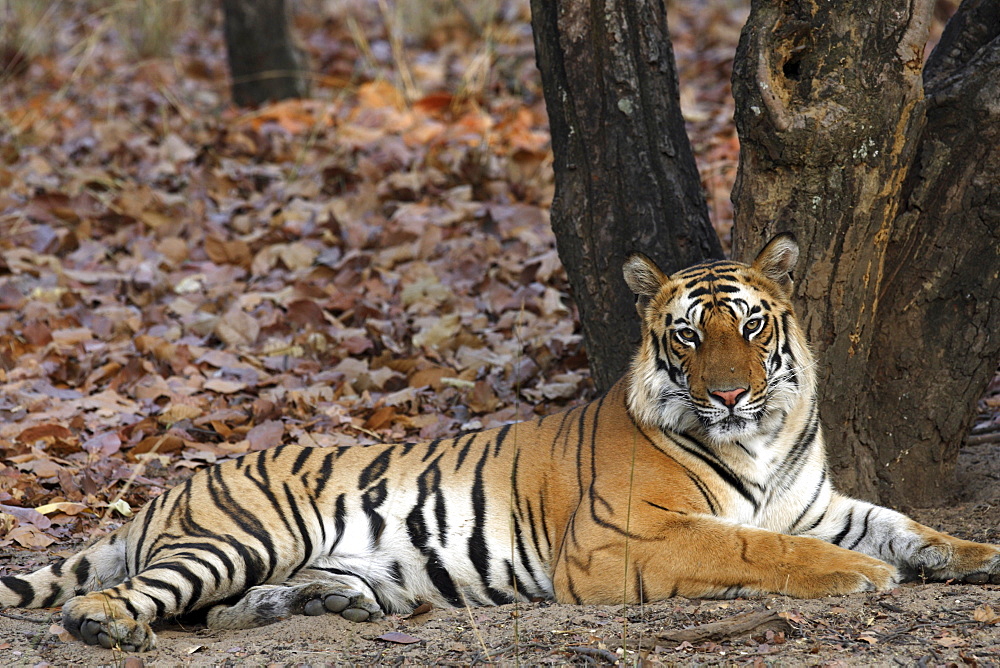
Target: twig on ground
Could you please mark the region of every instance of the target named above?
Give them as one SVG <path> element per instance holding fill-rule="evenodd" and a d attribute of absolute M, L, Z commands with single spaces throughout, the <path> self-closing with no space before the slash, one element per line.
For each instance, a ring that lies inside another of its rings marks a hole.
<path fill-rule="evenodd" d="M 39 624 L 47 624 L 51 622 L 51 616 L 47 619 L 40 619 L 7 612 L 0 611 L 0 616 L 16 620 L 29 622 Z"/>
<path fill-rule="evenodd" d="M 619 656 L 609 650 L 582 646 L 569 646 L 559 651 L 565 651 L 606 661 L 613 665 L 619 660 Z"/>
<path fill-rule="evenodd" d="M 1000 443 L 1000 431 L 993 432 L 989 432 L 969 435 L 966 439 L 965 443 L 967 446 Z"/>
<path fill-rule="evenodd" d="M 767 630 L 790 633 L 793 629 L 790 623 L 776 612 L 768 611 L 741 613 L 723 621 L 708 623 L 685 629 L 666 631 L 657 634 L 643 644 L 658 643 L 663 641 L 679 643 L 686 642 L 695 643 L 709 640 L 718 641 L 749 634 L 761 633 Z"/>

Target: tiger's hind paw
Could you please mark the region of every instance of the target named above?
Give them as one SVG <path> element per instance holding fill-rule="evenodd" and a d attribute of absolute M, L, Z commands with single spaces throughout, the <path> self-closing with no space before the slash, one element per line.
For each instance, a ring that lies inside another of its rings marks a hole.
<path fill-rule="evenodd" d="M 318 615 L 330 612 L 339 614 L 350 621 L 373 621 L 381 618 L 383 614 L 377 603 L 369 596 L 338 580 L 279 585 L 261 585 L 250 588 L 241 599 L 231 605 L 217 605 L 208 612 L 208 627 L 216 629 L 233 629 L 250 628 L 273 623 L 293 614 Z"/>
<path fill-rule="evenodd" d="M 73 598 L 63 606 L 63 626 L 72 634 L 90 645 L 99 645 L 107 649 L 117 649 L 128 652 L 137 652 L 152 649 L 156 644 L 156 636 L 148 624 L 135 620 L 122 611 L 116 609 L 105 600 L 93 600 L 91 596 Z"/>
<path fill-rule="evenodd" d="M 347 620 L 355 622 L 375 621 L 381 618 L 383 614 L 377 603 L 362 593 L 350 590 L 339 590 L 331 592 L 328 584 L 323 584 L 306 585 L 302 592 L 304 600 L 301 607 L 301 613 L 307 615 L 320 615 L 330 612 L 339 614 Z"/>

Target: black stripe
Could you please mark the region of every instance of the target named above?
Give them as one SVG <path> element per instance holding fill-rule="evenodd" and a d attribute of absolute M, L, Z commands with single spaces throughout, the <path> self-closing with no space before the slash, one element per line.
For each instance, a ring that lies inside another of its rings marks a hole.
<path fill-rule="evenodd" d="M 535 522 L 534 513 L 530 500 L 525 503 L 527 518 L 527 523 L 530 529 L 530 538 L 536 554 L 541 558 L 544 553 L 540 544 L 537 523 Z M 548 541 L 546 539 L 546 545 L 548 545 Z"/>
<path fill-rule="evenodd" d="M 52 607 L 57 604 L 62 597 L 64 590 L 58 582 L 52 582 L 50 585 L 50 593 L 44 600 L 35 607 L 44 608 Z"/>
<path fill-rule="evenodd" d="M 508 584 L 517 595 L 526 599 L 530 598 L 527 593 L 528 589 L 524 583 L 518 578 L 512 563 L 510 560 L 504 559 L 504 563 L 507 573 L 507 580 Z"/>
<path fill-rule="evenodd" d="M 719 515 L 718 501 L 705 483 L 691 471 L 681 465 L 687 475 L 702 495 L 709 507 L 709 510 L 712 515 Z"/>
<path fill-rule="evenodd" d="M 861 541 L 867 535 L 870 516 L 874 509 L 873 507 L 869 508 L 865 515 L 863 525 L 858 537 L 847 549 L 853 550 Z"/>
<path fill-rule="evenodd" d="M 368 519 L 372 545 L 377 547 L 386 524 L 385 519 L 376 511 L 384 502 L 387 497 L 387 478 L 382 478 L 378 484 L 368 489 L 362 497 L 362 509 Z"/>
<path fill-rule="evenodd" d="M 438 464 L 440 456 L 417 478 L 418 496 L 416 502 L 406 520 L 407 534 L 411 542 L 425 557 L 424 569 L 431 583 L 452 606 L 458 607 L 462 606 L 462 600 L 447 570 L 443 567 L 436 551 L 427 545 L 429 534 L 424 517 L 424 508 L 433 487 L 436 498 L 441 486 L 430 484 L 441 479 Z"/>
<path fill-rule="evenodd" d="M 155 569 L 158 570 L 163 569 L 175 572 L 189 582 L 191 587 L 190 596 L 186 605 L 182 608 L 184 612 L 189 612 L 199 607 L 204 589 L 204 582 L 202 578 L 191 571 L 185 563 L 178 561 L 156 564 Z M 181 609 L 180 600 L 176 606 Z"/>
<path fill-rule="evenodd" d="M 676 441 L 677 445 L 687 453 L 701 460 L 711 468 L 725 482 L 751 503 L 755 511 L 759 510 L 760 503 L 747 488 L 745 483 L 730 469 L 722 463 L 700 452 L 696 449 L 688 447 L 684 443 Z M 684 432 L 683 437 L 707 452 L 706 447 L 688 434 Z"/>
<path fill-rule="evenodd" d="M 852 527 L 853 523 L 853 511 L 848 513 L 847 520 L 846 524 L 842 530 L 831 542 L 839 546 L 841 542 L 847 535 L 850 531 Z"/>
<path fill-rule="evenodd" d="M 806 424 L 795 443 L 771 478 L 773 482 L 770 486 L 769 498 L 777 490 L 787 489 L 793 486 L 806 461 L 806 456 L 812 451 L 820 425 L 816 404 L 810 406 L 810 414 Z"/>
<path fill-rule="evenodd" d="M 334 524 L 336 536 L 327 554 L 332 554 L 342 538 L 344 534 L 346 523 L 345 494 L 339 494 L 335 502 L 334 519 Z"/>
<path fill-rule="evenodd" d="M 668 371 L 668 365 L 662 358 L 661 346 L 655 332 L 650 331 L 649 336 L 653 349 L 653 354 L 655 362 L 656 368 L 661 371 Z"/>
<path fill-rule="evenodd" d="M 461 468 L 467 455 L 468 455 L 471 446 L 479 434 L 478 432 L 468 435 L 464 444 L 459 452 L 455 467 L 456 472 Z M 457 446 L 457 439 L 455 443 Z"/>
<path fill-rule="evenodd" d="M 494 457 L 499 456 L 501 448 L 508 434 L 512 427 L 511 423 L 502 427 L 497 434 L 494 440 Z"/>
<path fill-rule="evenodd" d="M 285 512 L 282 508 L 270 477 L 270 472 L 265 456 L 268 451 L 264 451 L 257 459 L 256 466 L 247 468 L 244 472 L 244 476 L 255 484 L 259 490 L 270 503 L 275 512 L 278 516 L 287 534 L 294 536 L 294 532 Z M 277 536 L 275 531 L 276 527 L 266 526 L 255 518 L 256 524 L 261 530 L 263 538 L 262 542 L 268 551 L 269 558 L 269 565 L 265 581 L 269 581 L 280 562 L 274 540 Z M 236 501 L 234 498 L 230 508 L 230 516 L 235 508 L 239 508 L 245 512 L 242 501 Z M 297 503 L 288 508 L 289 514 L 296 515 L 295 508 Z M 253 477 L 254 471 L 260 476 L 259 480 Z M 259 540 L 262 536 L 256 536 Z M 281 448 L 285 446 L 277 446 Z"/>
<path fill-rule="evenodd" d="M 88 584 L 91 573 L 91 564 L 89 559 L 86 555 L 82 555 L 73 569 L 77 584 L 77 587 L 84 587 Z"/>
<path fill-rule="evenodd" d="M 421 461 L 426 461 L 433 455 L 436 450 L 438 446 L 443 440 L 442 438 L 438 438 L 433 440 L 428 443 L 424 454 Z"/>
<path fill-rule="evenodd" d="M 313 451 L 311 448 L 304 448 L 296 458 L 291 469 L 291 475 L 296 475 L 300 472 Z"/>
<path fill-rule="evenodd" d="M 222 575 L 213 563 L 203 558 L 192 552 L 180 552 L 175 555 L 176 558 L 185 560 L 183 562 L 197 564 L 203 567 L 211 573 L 213 578 L 215 587 L 218 588 L 222 583 Z M 217 555 L 222 552 L 217 546 L 213 545 L 211 550 L 203 550 Z"/>
<path fill-rule="evenodd" d="M 166 517 L 182 516 L 183 512 L 177 510 L 181 504 L 185 504 L 190 495 L 193 485 L 192 479 L 190 478 L 179 487 L 159 496 L 149 503 L 142 511 L 143 520 L 140 524 L 141 529 L 138 536 L 131 545 L 126 547 L 126 573 L 130 576 L 137 574 L 147 562 L 148 555 L 143 555 L 144 548 L 152 549 L 160 535 L 153 537 L 153 542 L 147 546 L 148 531 L 160 513 L 160 506 L 166 505 L 168 500 L 172 502 L 172 508 L 165 513 Z M 130 550 L 132 559 L 130 565 L 128 557 Z"/>
<path fill-rule="evenodd" d="M 535 595 L 541 595 L 545 593 L 544 590 L 539 583 L 548 577 L 543 573 L 542 580 L 540 580 L 538 574 L 534 572 L 524 541 L 524 536 L 520 524 L 520 518 L 515 514 L 514 519 L 515 542 L 518 559 L 524 571 L 528 573 L 532 580 L 533 591 L 531 593 Z M 524 596 L 524 589 L 517 589 Z"/>
<path fill-rule="evenodd" d="M 16 576 L 5 576 L 0 579 L 0 583 L 9 589 L 21 598 L 15 607 L 28 607 L 35 597 L 34 589 L 28 581 Z"/>
<path fill-rule="evenodd" d="M 312 537 L 301 514 L 298 510 L 299 505 L 295 496 L 287 482 L 283 482 L 282 484 L 291 514 L 298 530 L 299 538 L 303 551 L 302 558 L 292 571 L 292 575 L 305 567 L 313 558 L 313 544 Z"/>
<path fill-rule="evenodd" d="M 718 505 L 714 495 L 697 475 L 686 466 L 675 458 L 666 453 L 662 453 L 668 457 L 682 469 L 701 494 L 709 508 L 711 514 L 718 515 Z M 649 443 L 656 447 L 653 441 L 645 431 L 642 426 L 637 423 L 631 413 L 626 410 L 626 414 L 633 426 L 646 440 Z M 664 436 L 672 443 L 677 445 L 676 439 L 673 436 L 673 432 L 663 431 Z"/>
<path fill-rule="evenodd" d="M 333 468 L 333 463 L 337 457 L 333 452 L 329 452 L 323 458 L 321 465 L 320 465 L 315 488 L 312 495 L 319 500 L 326 486 L 330 480 Z"/>
<path fill-rule="evenodd" d="M 818 518 L 809 526 L 801 530 L 798 534 L 805 534 L 814 529 L 825 519 L 826 514 L 829 509 L 829 506 L 827 506 Z"/>
<path fill-rule="evenodd" d="M 509 595 L 494 589 L 489 583 L 489 571 L 490 557 L 485 536 L 486 512 L 486 494 L 483 473 L 489 453 L 488 449 L 484 449 L 482 455 L 477 463 L 472 491 L 472 501 L 474 518 L 472 534 L 468 542 L 468 555 L 476 570 L 487 595 L 494 604 L 502 604 L 514 602 Z"/>
<path fill-rule="evenodd" d="M 825 467 L 822 471 L 821 477 L 819 483 L 816 487 L 815 491 L 810 500 L 805 506 L 794 522 L 790 525 L 789 532 L 794 533 L 797 526 L 811 509 L 817 500 L 825 484 L 827 473 Z"/>
<path fill-rule="evenodd" d="M 644 499 L 643 501 L 650 506 L 666 512 L 675 514 L 680 515 L 687 515 L 688 513 L 684 511 L 676 510 L 671 509 L 658 504 L 648 500 Z"/>
<path fill-rule="evenodd" d="M 362 490 L 366 488 L 376 480 L 382 478 L 388 470 L 393 450 L 391 445 L 384 450 L 369 464 L 361 471 L 358 481 L 358 489 Z"/>
<path fill-rule="evenodd" d="M 273 533 L 269 530 L 254 516 L 249 514 L 247 510 L 233 498 L 225 481 L 223 471 L 225 467 L 216 467 L 208 470 L 206 486 L 217 507 L 228 509 L 228 517 L 242 530 L 259 541 L 267 554 L 269 563 L 264 564 L 259 553 L 244 547 L 243 541 L 231 538 L 230 542 L 239 552 L 244 561 L 244 569 L 246 574 L 245 587 L 253 586 L 267 581 L 273 573 L 277 559 L 277 551 L 272 539 Z"/>
<path fill-rule="evenodd" d="M 166 592 L 172 595 L 175 600 L 175 610 L 180 609 L 180 593 L 176 586 L 170 583 L 153 578 L 147 575 L 141 574 L 122 584 L 124 588 L 122 589 L 146 596 L 155 605 L 157 612 L 156 618 L 161 618 L 167 616 L 167 605 L 162 599 L 154 595 L 149 589 Z M 143 590 L 138 589 L 138 586 L 143 586 Z"/>

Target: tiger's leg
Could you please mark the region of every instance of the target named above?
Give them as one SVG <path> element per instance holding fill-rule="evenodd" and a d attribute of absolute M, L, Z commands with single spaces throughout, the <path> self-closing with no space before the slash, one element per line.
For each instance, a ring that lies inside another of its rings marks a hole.
<path fill-rule="evenodd" d="M 664 599 L 679 595 L 694 598 L 727 598 L 777 592 L 803 598 L 886 589 L 896 585 L 898 572 L 894 566 L 866 555 L 847 550 L 815 538 L 788 535 L 726 521 L 713 516 L 676 512 L 661 507 L 632 514 L 627 531 L 602 526 L 587 518 L 589 513 L 577 513 L 566 531 L 564 542 L 555 560 L 553 580 L 557 601 L 581 603 L 632 603 Z"/>
<path fill-rule="evenodd" d="M 1000 583 L 1000 546 L 973 542 L 952 537 L 920 524 L 898 512 L 834 493 L 828 506 L 816 525 L 802 533 L 826 540 L 836 545 L 876 557 L 896 566 L 907 580 L 922 577 L 938 581 L 953 579 L 973 583 Z"/>
<path fill-rule="evenodd" d="M 236 603 L 229 605 L 217 605 L 208 611 L 208 627 L 215 629 L 238 629 L 266 625 L 294 614 L 317 615 L 328 613 L 338 613 L 346 619 L 356 622 L 373 621 L 381 618 L 383 614 L 370 587 L 361 579 L 355 576 L 329 572 L 321 568 L 305 568 L 283 585 L 263 585 L 250 588 Z"/>
<path fill-rule="evenodd" d="M 74 596 L 116 585 L 126 580 L 126 543 L 119 530 L 89 545 L 66 559 L 26 575 L 11 575 L 0 578 L 0 607 L 45 608 L 60 605 Z"/>
<path fill-rule="evenodd" d="M 213 545 L 196 549 L 190 545 L 167 552 L 118 585 L 71 599 L 63 605 L 63 626 L 72 634 L 89 644 L 132 651 L 143 651 L 155 647 L 156 637 L 149 625 L 155 621 L 199 609 L 210 602 L 229 598 L 247 589 L 246 580 L 263 561 L 247 549 L 240 551 L 230 545 Z"/>

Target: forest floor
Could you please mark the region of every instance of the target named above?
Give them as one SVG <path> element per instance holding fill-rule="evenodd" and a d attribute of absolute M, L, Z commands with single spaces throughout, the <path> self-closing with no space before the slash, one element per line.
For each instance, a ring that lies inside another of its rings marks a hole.
<path fill-rule="evenodd" d="M 469 17 L 435 0 L 303 2 L 294 24 L 314 71 L 313 98 L 246 110 L 231 107 L 217 4 L 180 2 L 119 4 L 26 2 L 3 3 L 0 48 L 0 574 L 32 571 L 123 522 L 138 507 L 204 465 L 284 442 L 303 441 L 322 446 L 435 437 L 552 412 L 594 397 L 573 303 L 547 220 L 552 194 L 551 150 L 524 0 L 468 0 Z M 357 626 L 336 618 L 295 618 L 243 633 L 163 626 L 156 651 L 126 657 L 67 639 L 55 611 L 0 612 L 0 665 L 105 665 L 601 663 L 1000 665 L 1000 588 L 910 583 L 890 592 L 808 601 L 778 597 L 720 602 L 677 599 L 644 606 L 579 607 L 545 603 L 473 610 L 439 610 Z M 739 154 L 728 82 L 734 49 L 748 7 L 740 0 L 692 0 L 670 8 L 684 111 L 714 224 L 727 247 L 732 214 L 729 196 Z M 1000 543 L 1000 447 L 988 435 L 1000 428 L 1000 384 L 982 401 L 981 441 L 961 453 L 954 504 L 913 513 L 919 520 L 962 537 Z"/>

